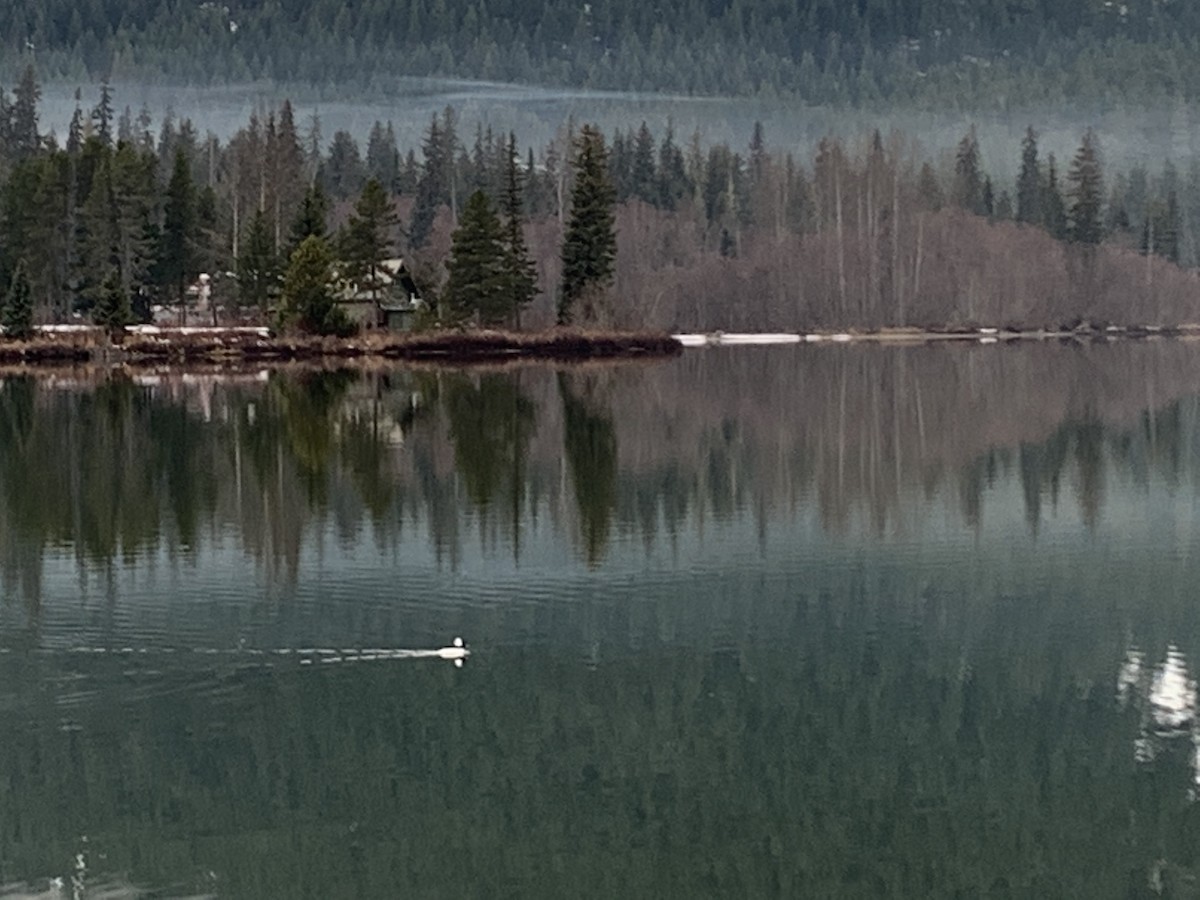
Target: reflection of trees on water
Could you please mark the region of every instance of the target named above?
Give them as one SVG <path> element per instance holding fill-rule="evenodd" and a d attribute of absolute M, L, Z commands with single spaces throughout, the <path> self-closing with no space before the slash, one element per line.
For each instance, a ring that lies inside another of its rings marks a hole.
<path fill-rule="evenodd" d="M 601 561 L 610 535 L 617 497 L 617 440 L 612 415 L 605 400 L 599 396 L 605 392 L 600 378 L 593 375 L 575 376 L 559 374 L 558 387 L 562 399 L 564 443 L 563 452 L 571 474 L 585 557 L 588 565 L 595 566 Z"/>
<path fill-rule="evenodd" d="M 1111 492 L 1200 481 L 1200 411 L 1187 393 L 1200 375 L 1200 355 L 1175 345 L 1128 345 L 1097 349 L 852 348 L 695 354 L 667 364 L 554 373 L 542 368 L 476 373 L 415 371 L 278 373 L 261 378 L 185 376 L 101 378 L 97 383 L 7 378 L 0 389 L 0 567 L 11 588 L 37 595 L 44 551 L 71 552 L 84 566 L 117 563 L 163 546 L 179 558 L 217 534 L 231 534 L 273 574 L 295 577 L 305 541 L 328 524 L 347 542 L 370 528 L 378 542 L 427 541 L 452 566 L 474 534 L 463 522 L 474 519 L 486 547 L 505 546 L 519 562 L 524 531 L 538 518 L 579 537 L 579 557 L 591 566 L 606 559 L 613 536 L 639 536 L 649 553 L 658 540 L 701 535 L 712 525 L 751 520 L 764 548 L 773 530 L 814 514 L 826 534 L 916 535 L 946 507 L 969 529 L 988 528 L 993 494 L 1018 490 L 1029 532 L 1036 536 L 1050 517 L 1067 508 L 1091 530 L 1102 524 Z"/>

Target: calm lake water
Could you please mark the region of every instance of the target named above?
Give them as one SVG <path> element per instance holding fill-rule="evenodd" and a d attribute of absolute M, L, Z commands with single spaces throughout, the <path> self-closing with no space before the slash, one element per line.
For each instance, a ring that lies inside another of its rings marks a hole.
<path fill-rule="evenodd" d="M 1200 345 L 1162 342 L 1088 346 L 730 348 L 692 351 L 670 362 L 609 366 L 112 376 L 69 373 L 4 378 L 0 396 L 0 897 L 1111 897 L 1196 896 L 1200 890 L 1200 737 L 1194 681 L 1200 650 Z M 461 635 L 473 652 L 464 666 L 379 651 L 443 648 Z"/>

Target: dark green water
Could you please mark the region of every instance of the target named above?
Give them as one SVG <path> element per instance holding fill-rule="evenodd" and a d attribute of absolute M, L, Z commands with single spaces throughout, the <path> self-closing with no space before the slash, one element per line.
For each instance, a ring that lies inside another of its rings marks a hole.
<path fill-rule="evenodd" d="M 660 365 L 490 371 L 5 378 L 0 402 L 0 896 L 422 897 L 1188 897 L 1200 895 L 1200 724 L 1193 721 L 1200 618 L 1200 346 L 1168 342 L 1087 347 L 772 348 L 695 351 Z M 465 666 L 370 651 L 444 647 L 461 634 L 473 651 Z"/>

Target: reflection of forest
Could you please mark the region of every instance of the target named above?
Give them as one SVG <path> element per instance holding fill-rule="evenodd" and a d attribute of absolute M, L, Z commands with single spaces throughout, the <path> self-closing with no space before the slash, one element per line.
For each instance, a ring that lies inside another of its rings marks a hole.
<path fill-rule="evenodd" d="M 703 529 L 707 520 L 752 519 L 761 530 L 814 509 L 825 532 L 918 532 L 929 504 L 951 505 L 973 527 L 982 520 L 990 487 L 1019 480 L 1031 531 L 1067 497 L 1087 527 L 1102 521 L 1110 481 L 1192 480 L 1196 463 L 1198 353 L 1189 344 L 1159 343 L 1064 348 L 1056 346 L 774 349 L 693 353 L 671 363 L 554 372 L 541 368 L 495 371 L 308 372 L 241 378 L 167 376 L 137 381 L 116 375 L 91 382 L 8 377 L 0 388 L 0 562 L 5 577 L 36 595 L 45 548 L 69 548 L 86 564 L 132 559 L 151 547 L 182 555 L 214 533 L 231 534 L 272 572 L 295 573 L 305 535 L 322 523 L 350 541 L 367 524 L 386 541 L 423 533 L 444 558 L 456 559 L 470 530 L 521 555 L 523 530 L 543 518 L 574 537 L 583 561 L 598 565 L 615 535 L 636 535 L 648 543 Z"/>

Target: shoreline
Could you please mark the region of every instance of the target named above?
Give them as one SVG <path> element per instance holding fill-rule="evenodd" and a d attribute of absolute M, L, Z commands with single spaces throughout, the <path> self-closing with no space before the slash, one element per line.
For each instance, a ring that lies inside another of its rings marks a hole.
<path fill-rule="evenodd" d="M 102 329 L 75 326 L 51 327 L 27 341 L 0 342 L 0 364 L 43 365 L 82 364 L 137 367 L 170 364 L 211 364 L 222 365 L 363 360 L 460 363 L 491 363 L 521 360 L 541 360 L 559 362 L 663 358 L 680 354 L 684 346 L 665 332 L 596 332 L 572 329 L 558 329 L 536 332 L 479 331 L 461 332 L 444 331 L 415 334 L 372 334 L 347 338 L 275 335 L 262 328 L 178 328 L 132 327 L 114 340 Z"/>
<path fill-rule="evenodd" d="M 861 331 L 852 329 L 837 331 L 737 333 L 721 331 L 671 334 L 673 338 L 686 348 L 725 346 L 758 346 L 773 345 L 870 343 L 879 344 L 912 344 L 954 342 L 988 344 L 1039 341 L 1052 341 L 1082 343 L 1102 343 L 1123 340 L 1148 340 L 1161 339 L 1200 340 L 1200 324 L 1189 323 L 1175 326 L 1142 325 L 1132 326 L 1097 326 L 1085 324 L 1071 328 L 1047 329 L 1024 329 L 991 327 L 935 328 L 887 328 Z"/>
<path fill-rule="evenodd" d="M 44 326 L 28 341 L 0 341 L 0 366 L 100 366 L 157 367 L 165 365 L 228 366 L 296 363 L 331 364 L 348 363 L 501 364 L 521 362 L 583 363 L 590 361 L 654 360 L 674 357 L 686 349 L 743 346 L 854 344 L 909 345 L 936 343 L 1000 344 L 1021 342 L 1102 343 L 1127 340 L 1200 340 L 1200 323 L 1175 326 L 1078 326 L 1070 329 L 936 328 L 889 328 L 874 330 L 732 333 L 723 331 L 688 333 L 563 329 L 523 332 L 492 330 L 370 334 L 344 338 L 273 334 L 266 328 L 256 326 L 223 328 L 132 326 L 114 340 L 105 330 L 89 326 Z"/>

